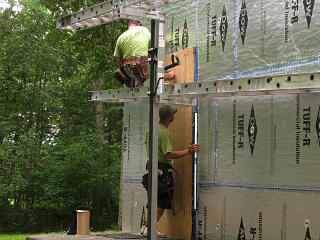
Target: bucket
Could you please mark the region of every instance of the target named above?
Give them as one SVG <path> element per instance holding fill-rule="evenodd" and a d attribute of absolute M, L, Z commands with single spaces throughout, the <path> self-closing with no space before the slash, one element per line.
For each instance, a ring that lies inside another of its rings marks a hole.
<path fill-rule="evenodd" d="M 77 214 L 77 231 L 76 235 L 79 236 L 88 236 L 89 234 L 89 229 L 90 215 L 90 211 L 88 210 L 76 210 Z"/>

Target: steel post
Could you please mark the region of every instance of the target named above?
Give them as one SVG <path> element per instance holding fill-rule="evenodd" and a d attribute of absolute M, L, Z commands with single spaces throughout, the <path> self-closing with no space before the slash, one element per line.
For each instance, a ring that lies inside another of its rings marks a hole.
<path fill-rule="evenodd" d="M 148 213 L 148 239 L 156 239 L 157 221 L 157 190 L 158 184 L 157 180 L 158 160 L 158 129 L 159 109 L 159 105 L 156 100 L 157 96 L 156 92 L 157 74 L 157 62 L 154 61 L 157 57 L 158 36 L 157 32 L 159 24 L 159 20 L 151 20 L 151 47 L 153 50 L 151 53 L 150 78 L 150 94 L 149 117 L 149 159 L 148 190 L 148 206 L 149 204 Z"/>

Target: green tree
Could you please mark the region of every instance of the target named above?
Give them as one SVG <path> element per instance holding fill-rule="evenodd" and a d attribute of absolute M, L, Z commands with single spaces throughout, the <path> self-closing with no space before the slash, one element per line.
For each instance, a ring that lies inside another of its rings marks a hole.
<path fill-rule="evenodd" d="M 120 87 L 112 79 L 112 73 L 116 67 L 112 56 L 114 40 L 126 28 L 126 21 L 121 21 L 80 32 L 68 32 L 54 29 L 55 19 L 79 8 L 99 3 L 96 1 L 47 1 L 26 0 L 19 2 L 24 6 L 20 12 L 13 11 L 12 7 L 0 12 L 0 172 L 0 231 L 40 231 L 65 229 L 71 222 L 77 208 L 89 208 L 92 213 L 92 228 L 102 230 L 117 224 L 120 170 L 122 117 L 120 112 L 122 104 L 108 104 L 87 102 L 86 97 L 88 91 Z"/>

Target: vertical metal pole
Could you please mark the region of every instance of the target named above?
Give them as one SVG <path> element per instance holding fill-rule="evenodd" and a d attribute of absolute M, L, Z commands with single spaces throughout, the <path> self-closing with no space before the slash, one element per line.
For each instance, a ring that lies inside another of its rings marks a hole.
<path fill-rule="evenodd" d="M 156 100 L 157 96 L 156 92 L 157 74 L 157 63 L 152 60 L 150 67 L 150 98 L 149 121 L 149 168 L 148 170 L 150 174 L 148 176 L 148 201 L 149 206 L 148 211 L 148 239 L 156 239 L 157 221 L 157 189 L 158 181 L 157 183 L 158 157 L 158 131 L 159 109 L 159 105 Z M 151 19 L 151 48 L 156 49 L 158 44 L 157 33 L 159 22 L 158 20 Z M 151 56 L 151 60 L 157 58 L 157 52 L 152 50 Z"/>
<path fill-rule="evenodd" d="M 194 184 L 193 182 L 194 186 L 193 193 L 194 194 L 193 199 L 194 197 L 194 204 L 193 209 L 196 210 L 197 210 L 197 194 L 198 188 L 197 190 L 198 178 L 198 168 L 197 170 L 198 164 L 198 152 L 195 152 L 194 155 Z M 198 112 L 195 112 L 194 115 L 194 144 L 198 144 Z"/>
<path fill-rule="evenodd" d="M 198 225 L 197 226 L 199 217 L 198 202 L 198 154 L 197 152 L 193 154 L 193 159 L 192 157 L 193 163 L 193 201 L 192 222 L 192 231 L 191 238 L 192 240 L 196 240 L 197 238 L 198 230 L 199 226 Z M 193 121 L 194 125 L 193 130 L 193 142 L 194 144 L 198 144 L 198 105 L 196 105 L 195 110 L 193 117 Z"/>

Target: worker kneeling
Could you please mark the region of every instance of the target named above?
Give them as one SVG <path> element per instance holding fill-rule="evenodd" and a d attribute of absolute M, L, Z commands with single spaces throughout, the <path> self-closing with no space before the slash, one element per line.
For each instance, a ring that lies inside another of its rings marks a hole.
<path fill-rule="evenodd" d="M 143 86 L 144 81 L 149 78 L 150 73 L 149 69 L 148 58 L 148 51 L 149 43 L 151 39 L 151 35 L 149 31 L 146 27 L 143 27 L 139 21 L 129 20 L 128 26 L 128 30 L 121 34 L 117 41 L 114 54 L 117 63 L 120 67 L 113 75 L 115 79 L 124 84 L 128 87 L 136 87 Z M 174 78 L 174 72 L 170 72 L 165 74 L 165 79 L 170 80 Z"/>

